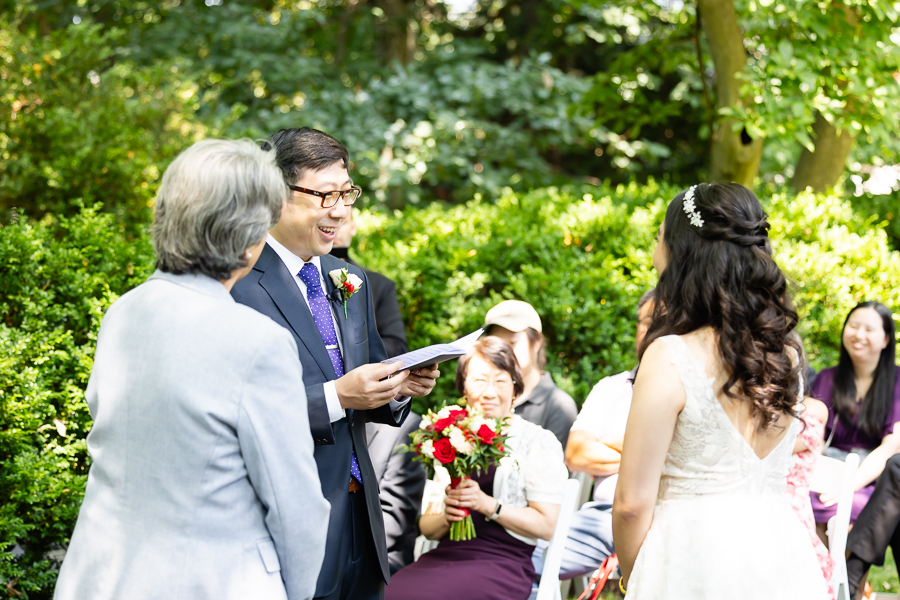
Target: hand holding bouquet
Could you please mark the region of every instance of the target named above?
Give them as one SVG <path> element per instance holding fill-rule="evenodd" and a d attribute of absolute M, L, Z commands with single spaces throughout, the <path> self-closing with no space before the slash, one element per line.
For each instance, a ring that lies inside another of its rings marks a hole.
<path fill-rule="evenodd" d="M 471 407 L 445 406 L 436 413 L 430 410 L 422 419 L 419 429 L 410 434 L 410 445 L 404 449 L 415 451 L 417 455 L 415 459 L 425 464 L 429 479 L 434 476 L 436 462 L 440 463 L 449 471 L 451 478 L 451 488 L 456 488 L 476 471 L 480 474 L 509 454 L 505 444 L 508 436 L 504 435 L 508 419 L 495 419 L 487 417 L 478 409 Z M 467 509 L 462 509 L 467 515 L 462 521 L 450 523 L 450 540 L 455 541 L 471 539 L 475 537 L 474 525 Z"/>

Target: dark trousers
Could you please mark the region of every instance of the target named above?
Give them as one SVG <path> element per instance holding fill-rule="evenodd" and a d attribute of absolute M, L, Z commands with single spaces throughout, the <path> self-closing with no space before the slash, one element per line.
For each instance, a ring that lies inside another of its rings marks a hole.
<path fill-rule="evenodd" d="M 886 549 L 890 546 L 894 552 L 895 561 L 900 560 L 900 453 L 889 458 L 869 501 L 861 512 L 848 536 L 847 549 L 861 559 L 870 564 L 881 566 L 884 564 Z"/>
<path fill-rule="evenodd" d="M 314 600 L 384 600 L 384 582 L 378 564 L 377 554 L 372 538 L 364 492 L 361 490 L 350 494 L 350 510 L 346 518 L 340 552 L 342 569 L 339 582 L 335 590 L 330 595 L 318 597 Z"/>

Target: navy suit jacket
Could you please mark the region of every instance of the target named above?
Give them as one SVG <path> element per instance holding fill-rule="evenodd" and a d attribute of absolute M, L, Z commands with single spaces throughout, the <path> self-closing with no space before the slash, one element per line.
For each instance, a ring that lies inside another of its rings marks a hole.
<path fill-rule="evenodd" d="M 315 446 L 314 453 L 323 495 L 332 504 L 324 560 L 317 582 L 315 596 L 326 596 L 336 588 L 343 568 L 340 557 L 341 534 L 350 508 L 349 492 L 351 449 L 356 449 L 371 530 L 377 557 L 365 557 L 365 560 L 377 560 L 386 584 L 390 577 L 378 483 L 367 449 L 365 425 L 367 421 L 399 426 L 406 419 L 411 402 L 396 416 L 388 405 L 369 411 L 348 410 L 345 418 L 331 424 L 325 399 L 324 384 L 337 378 L 323 341 L 304 297 L 292 275 L 272 248 L 267 243 L 251 273 L 235 284 L 232 294 L 236 301 L 251 307 L 268 316 L 291 332 L 297 344 L 308 402 L 309 423 Z M 347 318 L 340 302 L 333 307 L 341 337 L 345 372 L 365 364 L 380 362 L 386 358 L 384 347 L 377 332 L 372 302 L 365 273 L 357 267 L 349 266 L 350 271 L 364 280 L 362 289 L 347 301 Z M 328 273 L 334 269 L 347 268 L 347 263 L 328 254 L 320 257 L 327 296 L 335 289 Z"/>

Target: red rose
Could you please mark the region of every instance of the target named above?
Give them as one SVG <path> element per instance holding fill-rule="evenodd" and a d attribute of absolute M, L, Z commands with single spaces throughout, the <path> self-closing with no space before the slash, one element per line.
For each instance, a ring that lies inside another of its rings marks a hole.
<path fill-rule="evenodd" d="M 447 417 L 439 420 L 434 423 L 434 430 L 438 432 L 442 432 L 445 428 L 451 425 L 454 421 L 451 415 Z"/>
<path fill-rule="evenodd" d="M 493 445 L 493 439 L 498 435 L 485 424 L 482 424 L 478 431 L 478 435 L 483 443 Z"/>
<path fill-rule="evenodd" d="M 462 410 L 457 410 L 450 412 L 449 417 L 453 419 L 458 422 L 464 420 L 468 415 L 468 411 L 464 409 L 460 409 Z"/>
<path fill-rule="evenodd" d="M 434 454 L 434 458 L 438 460 L 443 464 L 451 463 L 456 457 L 456 452 L 448 438 L 442 438 L 433 443 Z"/>

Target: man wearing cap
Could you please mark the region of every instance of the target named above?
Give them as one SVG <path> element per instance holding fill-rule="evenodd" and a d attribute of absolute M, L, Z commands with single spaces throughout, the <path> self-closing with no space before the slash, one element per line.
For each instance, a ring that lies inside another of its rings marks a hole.
<path fill-rule="evenodd" d="M 546 353 L 541 320 L 535 309 L 528 303 L 516 300 L 508 300 L 498 304 L 488 311 L 483 327 L 488 335 L 496 336 L 510 343 L 523 374 L 524 392 L 514 400 L 513 408 L 517 415 L 554 433 L 565 449 L 570 429 L 577 416 L 577 407 L 573 399 L 555 384 L 550 374 L 542 370 L 546 363 Z"/>

